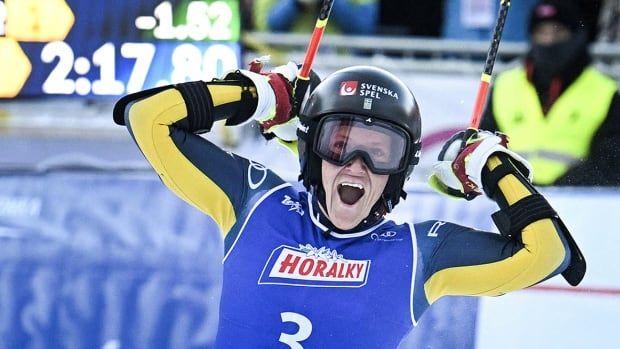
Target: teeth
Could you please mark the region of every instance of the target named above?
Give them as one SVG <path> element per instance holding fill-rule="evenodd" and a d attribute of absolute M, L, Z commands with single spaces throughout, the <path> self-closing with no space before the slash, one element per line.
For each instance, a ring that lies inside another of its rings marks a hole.
<path fill-rule="evenodd" d="M 352 187 L 363 190 L 364 188 L 361 184 L 353 183 L 349 183 L 345 182 L 340 184 L 343 186 L 347 186 Z"/>

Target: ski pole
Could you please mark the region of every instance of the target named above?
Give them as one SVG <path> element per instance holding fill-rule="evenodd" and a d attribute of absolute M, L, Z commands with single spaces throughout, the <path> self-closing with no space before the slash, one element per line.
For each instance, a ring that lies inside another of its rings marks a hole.
<path fill-rule="evenodd" d="M 294 103 L 292 115 L 297 116 L 300 111 L 303 99 L 308 89 L 310 80 L 309 76 L 313 61 L 318 51 L 318 48 L 330 15 L 333 4 L 335 0 L 323 0 L 320 8 L 318 17 L 308 45 L 305 55 L 304 61 L 298 73 L 294 89 Z"/>
<path fill-rule="evenodd" d="M 473 112 L 468 129 L 464 133 L 463 146 L 465 146 L 466 140 L 476 133 L 480 123 L 484 105 L 486 101 L 494 65 L 509 7 L 510 7 L 510 0 L 501 0 L 496 24 L 494 30 L 491 44 L 488 51 L 475 102 Z M 576 286 L 583 280 L 586 270 L 586 261 L 576 242 L 562 221 L 558 219 L 559 224 L 567 241 L 571 254 L 571 259 L 568 267 L 561 273 L 565 280 L 572 286 Z"/>
<path fill-rule="evenodd" d="M 495 62 L 503 30 L 510 5 L 510 0 L 501 0 L 497 18 L 490 46 L 487 54 L 483 71 L 478 89 L 473 111 L 468 128 L 465 133 L 464 141 L 466 140 L 477 131 L 480 123 L 484 105 L 486 101 L 489 87 Z"/>

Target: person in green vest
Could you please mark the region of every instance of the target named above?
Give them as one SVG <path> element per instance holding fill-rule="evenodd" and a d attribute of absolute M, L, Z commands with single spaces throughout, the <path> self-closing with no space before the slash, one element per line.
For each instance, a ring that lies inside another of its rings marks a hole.
<path fill-rule="evenodd" d="M 592 65 L 588 49 L 588 33 L 579 10 L 573 2 L 565 0 L 543 0 L 533 8 L 529 22 L 530 47 L 523 64 L 498 75 L 494 82 L 480 126 L 481 129 L 504 132 L 510 137 L 510 149 L 527 158 L 533 168 L 533 183 L 537 185 L 594 186 L 620 186 L 620 99 L 617 83 Z"/>

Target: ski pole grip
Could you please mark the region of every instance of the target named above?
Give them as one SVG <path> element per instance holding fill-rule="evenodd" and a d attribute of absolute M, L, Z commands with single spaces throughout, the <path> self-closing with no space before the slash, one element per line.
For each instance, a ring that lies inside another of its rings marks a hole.
<path fill-rule="evenodd" d="M 467 140 L 479 131 L 478 130 L 477 128 L 468 127 L 465 131 L 462 139 L 463 141 L 461 145 L 461 150 L 463 150 L 465 148 Z"/>

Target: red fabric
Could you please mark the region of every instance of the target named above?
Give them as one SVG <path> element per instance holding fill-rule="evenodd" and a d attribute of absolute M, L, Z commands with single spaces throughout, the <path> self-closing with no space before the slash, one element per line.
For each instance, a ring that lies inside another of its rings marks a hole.
<path fill-rule="evenodd" d="M 463 186 L 463 191 L 466 197 L 474 197 L 481 194 L 479 187 L 472 181 L 466 173 L 465 158 L 470 154 L 474 152 L 477 147 L 481 144 L 482 140 L 479 139 L 472 142 L 464 147 L 459 153 L 456 158 L 452 163 L 452 170 Z M 500 145 L 507 147 L 508 142 L 508 138 L 505 134 L 499 133 L 495 134 L 501 138 Z M 472 138 L 477 138 L 477 134 L 476 136 L 472 136 Z"/>
<path fill-rule="evenodd" d="M 547 114 L 550 109 L 555 102 L 559 97 L 561 93 L 562 89 L 562 82 L 560 79 L 556 78 L 551 81 L 551 83 L 549 89 L 549 93 L 545 105 L 543 109 L 544 114 Z"/>
<path fill-rule="evenodd" d="M 291 119 L 291 113 L 293 105 L 293 88 L 291 83 L 282 74 L 269 72 L 265 73 L 261 72 L 264 65 L 262 61 L 255 59 L 249 63 L 249 71 L 266 76 L 271 87 L 275 94 L 276 106 L 276 112 L 274 117 L 268 120 L 259 123 L 264 130 L 267 130 L 272 127 L 279 124 L 283 124 L 287 122 Z"/>
<path fill-rule="evenodd" d="M 287 122 L 291 119 L 291 113 L 293 105 L 293 101 L 292 97 L 293 89 L 291 84 L 283 75 L 276 73 L 268 73 L 264 74 L 269 78 L 269 83 L 274 92 L 276 101 L 276 112 L 274 117 L 270 119 L 260 123 L 263 129 L 267 130 L 272 127 L 279 124 L 283 124 Z"/>
<path fill-rule="evenodd" d="M 263 62 L 257 59 L 255 59 L 249 63 L 249 71 L 253 72 L 254 73 L 260 74 L 263 67 Z"/>
<path fill-rule="evenodd" d="M 471 144 L 464 147 L 459 153 L 456 158 L 452 163 L 452 169 L 454 173 L 459 180 L 463 185 L 463 191 L 467 197 L 473 195 L 473 196 L 480 195 L 480 191 L 478 187 L 469 177 L 466 173 L 465 158 L 475 150 L 480 144 L 480 142 L 475 142 Z"/>
<path fill-rule="evenodd" d="M 562 92 L 563 84 L 562 79 L 558 78 L 554 78 L 551 82 L 549 88 L 548 95 L 546 100 L 542 106 L 543 114 L 546 115 L 552 106 L 556 101 L 559 97 Z M 526 76 L 529 81 L 533 83 L 534 67 L 530 60 L 525 63 Z"/>
<path fill-rule="evenodd" d="M 264 75 L 269 79 L 268 81 L 276 97 L 276 115 L 270 119 L 259 123 L 264 130 L 267 130 L 276 125 L 287 123 L 291 118 L 291 112 L 293 109 L 293 86 L 282 74 L 267 72 L 269 73 L 262 73 L 263 66 L 263 62 L 255 58 L 249 65 L 249 70 L 254 73 Z"/>

